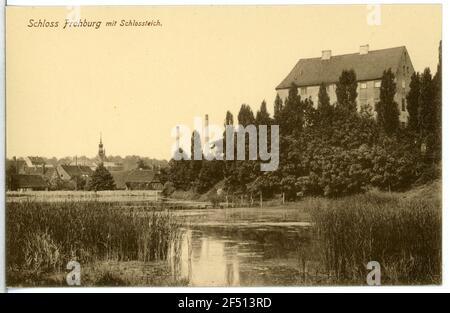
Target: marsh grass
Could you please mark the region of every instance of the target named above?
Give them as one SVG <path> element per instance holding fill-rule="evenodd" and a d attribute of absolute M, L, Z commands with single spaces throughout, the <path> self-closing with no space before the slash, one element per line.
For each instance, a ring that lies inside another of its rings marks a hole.
<path fill-rule="evenodd" d="M 169 213 L 134 209 L 130 210 L 125 210 L 118 206 L 111 203 L 87 202 L 71 202 L 55 203 L 35 202 L 7 203 L 6 226 L 6 240 L 8 284 L 21 285 L 26 281 L 31 281 L 44 274 L 65 271 L 66 264 L 74 259 L 82 264 L 87 264 L 99 261 L 139 261 L 144 262 L 165 260 L 172 241 L 176 241 L 180 234 L 180 223 Z"/>
<path fill-rule="evenodd" d="M 378 261 L 382 268 L 382 281 L 383 285 L 422 284 L 441 284 L 442 257 L 441 248 L 442 243 L 441 232 L 441 206 L 439 200 L 429 199 L 402 199 L 397 196 L 370 193 L 361 195 L 334 200 L 319 200 L 311 201 L 309 209 L 314 225 L 313 230 L 324 269 L 335 282 L 353 284 L 366 284 L 365 278 L 368 273 L 367 264 L 372 261 Z"/>
<path fill-rule="evenodd" d="M 7 286 L 65 286 L 66 264 L 74 259 L 82 264 L 83 276 L 83 286 L 143 286 L 188 285 L 188 281 L 179 280 L 181 250 L 182 222 L 170 214 L 147 207 L 125 207 L 121 204 L 101 202 L 22 202 L 7 204 L 6 238 L 7 258 Z M 428 187 L 418 195 L 379 193 L 375 192 L 337 199 L 310 198 L 273 209 L 280 210 L 280 216 L 288 205 L 299 212 L 297 218 L 311 223 L 310 227 L 302 228 L 295 243 L 271 233 L 251 234 L 252 240 L 267 242 L 274 241 L 273 254 L 267 255 L 272 259 L 286 251 L 294 251 L 297 256 L 298 270 L 290 269 L 300 285 L 365 285 L 368 272 L 366 267 L 369 262 L 376 261 L 382 265 L 382 285 L 399 285 L 440 284 L 442 265 L 442 228 L 440 195 L 436 198 Z M 167 268 L 168 262 L 172 269 Z"/>

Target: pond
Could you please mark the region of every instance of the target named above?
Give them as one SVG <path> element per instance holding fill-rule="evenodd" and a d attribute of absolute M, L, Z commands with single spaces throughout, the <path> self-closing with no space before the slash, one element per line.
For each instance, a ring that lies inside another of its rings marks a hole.
<path fill-rule="evenodd" d="M 307 272 L 311 271 L 312 264 L 306 265 L 305 260 L 311 261 L 311 232 L 309 219 L 307 215 L 294 208 L 247 208 L 243 209 L 197 210 L 180 211 L 176 213 L 187 220 L 181 241 L 171 249 L 169 261 L 171 273 L 174 279 L 187 281 L 188 286 L 292 286 L 309 284 Z"/>

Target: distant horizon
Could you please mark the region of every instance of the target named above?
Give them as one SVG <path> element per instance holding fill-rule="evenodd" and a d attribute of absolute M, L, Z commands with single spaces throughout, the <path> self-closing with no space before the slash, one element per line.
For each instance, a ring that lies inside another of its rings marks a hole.
<path fill-rule="evenodd" d="M 13 160 L 15 156 L 18 159 L 28 157 L 41 157 L 45 159 L 57 159 L 58 161 L 64 159 L 69 159 L 81 158 L 90 159 L 94 159 L 98 156 L 92 156 L 92 157 L 84 155 L 75 155 L 71 156 L 69 155 L 61 157 L 55 156 L 36 155 L 31 154 L 29 155 L 18 155 L 8 156 L 7 155 L 6 160 Z M 136 157 L 144 159 L 148 159 L 152 161 L 163 161 L 168 162 L 171 160 L 163 159 L 159 159 L 152 157 L 141 155 L 124 155 L 126 156 L 118 155 L 107 155 L 106 158 L 119 158 L 125 159 L 129 157 Z"/>

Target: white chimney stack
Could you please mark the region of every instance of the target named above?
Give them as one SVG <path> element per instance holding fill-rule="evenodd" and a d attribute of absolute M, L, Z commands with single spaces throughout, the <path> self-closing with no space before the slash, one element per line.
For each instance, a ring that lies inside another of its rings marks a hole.
<path fill-rule="evenodd" d="M 360 46 L 360 55 L 365 55 L 369 53 L 369 45 L 367 44 L 368 45 L 364 45 Z"/>
<path fill-rule="evenodd" d="M 322 60 L 329 60 L 331 59 L 332 51 L 330 50 L 323 50 L 322 53 Z"/>

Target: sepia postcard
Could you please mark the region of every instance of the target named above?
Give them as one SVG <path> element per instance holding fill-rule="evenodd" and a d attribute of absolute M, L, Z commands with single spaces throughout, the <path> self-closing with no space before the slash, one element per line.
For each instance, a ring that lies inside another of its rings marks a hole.
<path fill-rule="evenodd" d="M 6 163 L 6 287 L 167 287 L 417 286 L 442 284 L 442 5 L 370 5 L 200 6 L 138 6 L 6 7 Z"/>

